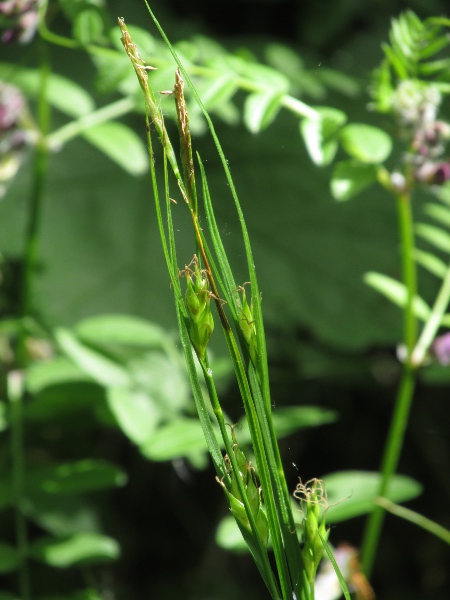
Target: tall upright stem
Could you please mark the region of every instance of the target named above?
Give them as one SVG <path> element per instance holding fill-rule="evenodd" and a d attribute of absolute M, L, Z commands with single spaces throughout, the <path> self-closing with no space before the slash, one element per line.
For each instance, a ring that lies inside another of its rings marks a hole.
<path fill-rule="evenodd" d="M 23 259 L 23 267 L 20 294 L 19 316 L 23 318 L 31 316 L 34 288 L 34 283 L 37 269 L 39 252 L 39 241 L 45 179 L 47 170 L 47 164 L 48 152 L 46 138 L 50 125 L 50 109 L 47 97 L 47 82 L 50 69 L 45 46 L 45 42 L 41 42 L 40 87 L 38 101 L 38 122 L 40 133 L 40 138 L 35 150 L 32 187 L 30 193 L 25 238 L 25 245 Z M 18 346 L 18 362 L 22 367 L 26 366 L 25 334 L 21 335 Z"/>
<path fill-rule="evenodd" d="M 381 474 L 381 482 L 378 495 L 382 497 L 386 496 L 391 478 L 395 474 L 404 440 L 404 436 L 410 412 L 415 386 L 415 373 L 412 356 L 417 336 L 417 322 L 413 308 L 413 304 L 417 289 L 416 265 L 414 259 L 414 240 L 413 221 L 410 194 L 404 193 L 397 198 L 402 254 L 402 274 L 403 282 L 408 291 L 406 304 L 404 312 L 403 339 L 406 355 L 389 431 L 386 442 L 380 470 Z M 385 511 L 381 506 L 376 505 L 369 517 L 364 534 L 362 549 L 362 565 L 366 576 L 370 576 L 378 547 Z"/>

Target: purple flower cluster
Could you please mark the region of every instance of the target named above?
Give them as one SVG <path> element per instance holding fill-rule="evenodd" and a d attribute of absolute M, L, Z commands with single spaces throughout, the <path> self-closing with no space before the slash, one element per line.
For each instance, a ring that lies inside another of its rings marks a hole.
<path fill-rule="evenodd" d="M 37 13 L 39 0 L 8 0 L 0 2 L 0 16 L 6 17 L 7 28 L 4 32 L 1 39 L 6 43 L 20 43 L 25 44 L 31 41 L 36 31 L 38 19 Z"/>
<path fill-rule="evenodd" d="M 435 86 L 422 82 L 408 80 L 402 82 L 398 87 L 395 93 L 393 107 L 401 129 L 402 134 L 408 143 L 409 149 L 405 157 L 405 162 L 413 166 L 415 182 L 431 185 L 442 185 L 450 179 L 450 159 L 443 157 L 446 142 L 450 139 L 450 124 L 436 118 L 441 101 L 441 94 Z"/>
<path fill-rule="evenodd" d="M 26 112 L 26 104 L 19 90 L 11 85 L 0 82 L 0 197 L 2 197 L 5 191 L 5 187 L 3 184 L 11 180 L 17 172 L 20 166 L 23 154 L 21 151 L 29 139 L 28 133 L 24 126 Z"/>

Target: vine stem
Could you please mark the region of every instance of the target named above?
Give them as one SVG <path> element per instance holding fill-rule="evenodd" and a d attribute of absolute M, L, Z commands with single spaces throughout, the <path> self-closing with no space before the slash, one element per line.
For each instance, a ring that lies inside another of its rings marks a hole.
<path fill-rule="evenodd" d="M 417 321 L 413 309 L 413 303 L 417 290 L 417 282 L 416 267 L 414 259 L 414 242 L 413 219 L 410 193 L 405 193 L 397 197 L 397 202 L 402 253 L 402 272 L 403 282 L 407 289 L 407 301 L 404 312 L 403 335 L 403 340 L 406 351 L 406 356 L 387 438 L 380 470 L 381 480 L 378 496 L 386 497 L 390 481 L 397 468 L 411 407 L 415 385 L 415 368 L 413 362 L 413 351 L 416 343 L 417 333 Z M 380 539 L 385 510 L 382 506 L 376 505 L 369 517 L 364 534 L 362 546 L 362 567 L 366 576 L 370 577 Z"/>

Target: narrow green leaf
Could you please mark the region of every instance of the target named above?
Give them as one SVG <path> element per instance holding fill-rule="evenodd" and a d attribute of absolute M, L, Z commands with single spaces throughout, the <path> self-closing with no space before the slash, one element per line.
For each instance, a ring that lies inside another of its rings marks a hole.
<path fill-rule="evenodd" d="M 161 414 L 157 407 L 156 403 L 149 397 L 149 394 L 139 390 L 117 387 L 109 387 L 107 393 L 107 397 L 108 405 L 123 433 L 132 441 L 137 444 L 142 444 L 151 438 L 161 417 Z"/>
<path fill-rule="evenodd" d="M 350 199 L 364 189 L 377 181 L 377 171 L 375 166 L 361 163 L 356 161 L 351 160 L 349 161 L 342 161 L 335 164 L 332 175 L 330 184 L 333 197 L 337 200 L 344 201 Z"/>
<path fill-rule="evenodd" d="M 167 332 L 157 325 L 143 319 L 129 315 L 115 314 L 109 315 L 108 314 L 91 317 L 80 322 L 76 325 L 75 330 L 76 334 L 84 341 L 90 343 L 120 344 L 150 348 L 163 346 L 167 340 L 171 339 Z"/>
<path fill-rule="evenodd" d="M 379 128 L 364 124 L 351 123 L 345 126 L 340 133 L 340 140 L 345 151 L 351 156 L 364 163 L 373 164 L 378 164 L 387 159 L 391 152 L 392 148 L 392 140 L 389 135 Z"/>
<path fill-rule="evenodd" d="M 55 334 L 57 341 L 64 352 L 68 356 L 74 361 L 74 363 L 101 385 L 107 386 L 118 386 L 127 387 L 131 382 L 130 376 L 122 366 L 96 351 L 95 351 L 81 343 L 69 330 L 61 328 L 57 330 Z"/>
<path fill-rule="evenodd" d="M 148 153 L 146 148 L 140 137 L 130 128 L 121 123 L 110 121 L 93 126 L 81 133 L 88 141 L 129 173 L 133 175 L 141 175 L 148 170 Z"/>
<path fill-rule="evenodd" d="M 446 47 L 450 44 L 450 39 L 448 35 L 443 35 L 428 43 L 421 49 L 419 54 L 420 60 L 425 60 L 437 54 Z"/>
<path fill-rule="evenodd" d="M 53 567 L 58 568 L 67 568 L 74 565 L 85 564 L 94 564 L 106 562 L 117 559 L 120 554 L 120 548 L 116 540 L 110 537 L 104 535 L 93 533 L 81 533 L 64 540 L 57 539 L 48 537 L 39 539 L 32 544 L 30 548 L 30 553 L 32 557 Z"/>
<path fill-rule="evenodd" d="M 369 272 L 364 275 L 364 281 L 383 295 L 395 304 L 401 308 L 405 307 L 407 303 L 408 292 L 404 284 L 394 279 L 382 274 L 374 272 Z M 431 310 L 427 303 L 420 297 L 416 296 L 413 302 L 413 309 L 415 316 L 423 321 L 426 321 L 431 311 Z"/>
<path fill-rule="evenodd" d="M 118 467 L 106 461 L 90 459 L 75 462 L 45 466 L 30 470 L 27 474 L 27 490 L 29 494 L 80 494 L 124 485 L 127 479 L 126 474 Z"/>
<path fill-rule="evenodd" d="M 12 572 L 18 569 L 21 563 L 21 558 L 19 553 L 17 549 L 10 545 L 2 542 L 0 542 L 0 574 L 8 573 Z"/>
<path fill-rule="evenodd" d="M 416 225 L 416 233 L 421 237 L 434 246 L 443 252 L 450 253 L 450 234 L 443 230 L 437 227 L 426 224 L 420 223 Z"/>
<path fill-rule="evenodd" d="M 343 471 L 324 476 L 328 497 L 329 508 L 327 512 L 327 523 L 331 524 L 365 514 L 372 511 L 380 488 L 381 478 L 380 473 L 360 471 Z M 388 499 L 394 502 L 403 502 L 415 498 L 421 494 L 422 490 L 421 484 L 409 477 L 401 475 L 395 475 L 390 482 L 387 495 Z"/>
<path fill-rule="evenodd" d="M 338 132 L 345 123 L 347 119 L 346 115 L 342 111 L 328 107 L 314 107 L 320 117 L 316 119 L 305 118 L 300 122 L 300 130 L 306 147 L 310 156 L 314 163 L 320 166 L 325 166 L 331 163 L 335 156 L 338 148 Z"/>
<path fill-rule="evenodd" d="M 445 263 L 440 259 L 434 255 L 430 253 L 415 249 L 414 253 L 415 261 L 431 273 L 436 276 L 442 279 L 445 275 L 447 271 L 447 267 Z"/>
<path fill-rule="evenodd" d="M 439 204 L 431 203 L 427 203 L 424 208 L 424 212 L 433 218 L 437 221 L 442 225 L 446 227 L 450 228 L 450 209 L 446 207 Z"/>
<path fill-rule="evenodd" d="M 272 123 L 280 109 L 283 93 L 270 91 L 257 93 L 248 95 L 245 101 L 243 118 L 246 126 L 253 133 L 257 133 L 267 128 Z"/>

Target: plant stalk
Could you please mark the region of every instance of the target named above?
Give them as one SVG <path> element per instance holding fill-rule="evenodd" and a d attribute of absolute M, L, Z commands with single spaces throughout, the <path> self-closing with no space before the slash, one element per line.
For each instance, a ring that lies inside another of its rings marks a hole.
<path fill-rule="evenodd" d="M 378 493 L 379 497 L 386 497 L 390 481 L 397 468 L 411 407 L 415 385 L 415 370 L 413 362 L 413 351 L 416 343 L 417 333 L 417 321 L 413 309 L 413 303 L 417 290 L 417 282 L 416 267 L 414 259 L 414 242 L 413 219 L 411 205 L 411 197 L 408 192 L 397 197 L 402 256 L 402 278 L 408 292 L 407 301 L 404 312 L 403 340 L 406 351 L 406 357 L 389 430 L 380 469 L 381 477 L 381 483 Z M 369 579 L 372 570 L 379 542 L 385 511 L 382 506 L 376 505 L 369 517 L 364 534 L 362 546 L 362 569 Z"/>

